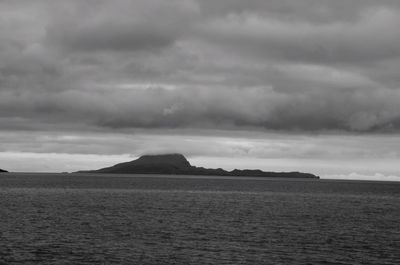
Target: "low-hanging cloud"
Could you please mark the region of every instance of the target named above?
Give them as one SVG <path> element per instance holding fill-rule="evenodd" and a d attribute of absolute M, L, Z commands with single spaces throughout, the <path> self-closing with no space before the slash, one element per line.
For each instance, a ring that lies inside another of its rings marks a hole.
<path fill-rule="evenodd" d="M 172 89 L 150 88 L 127 90 L 121 91 L 117 89 L 104 91 L 88 90 L 70 90 L 53 93 L 37 92 L 33 93 L 25 92 L 18 93 L 0 92 L 1 117 L 19 116 L 27 118 L 29 122 L 39 121 L 50 124 L 68 122 L 79 123 L 106 128 L 217 128 L 221 129 L 256 128 L 263 129 L 313 131 L 318 130 L 377 131 L 395 131 L 399 129 L 399 123 L 400 111 L 397 106 L 400 99 L 400 92 L 388 90 L 379 91 L 371 90 L 342 92 L 338 94 L 333 91 L 329 93 L 290 94 L 278 92 L 270 88 L 258 87 L 244 89 L 220 88 L 204 88 L 200 89 L 180 88 Z M 61 121 L 57 120 L 62 117 Z"/>

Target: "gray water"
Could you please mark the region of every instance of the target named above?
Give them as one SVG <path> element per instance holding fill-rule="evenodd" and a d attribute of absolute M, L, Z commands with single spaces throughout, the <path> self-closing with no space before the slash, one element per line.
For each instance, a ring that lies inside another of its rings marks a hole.
<path fill-rule="evenodd" d="M 53 174 L 0 174 L 0 264 L 400 264 L 400 183 L 314 180 L 291 180 L 201 177 L 133 176 Z"/>

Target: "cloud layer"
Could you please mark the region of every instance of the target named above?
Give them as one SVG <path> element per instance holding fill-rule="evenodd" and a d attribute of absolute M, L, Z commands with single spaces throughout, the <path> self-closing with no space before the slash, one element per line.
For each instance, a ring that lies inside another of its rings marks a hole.
<path fill-rule="evenodd" d="M 400 24 L 400 6 L 397 1 L 326 1 L 322 0 L 276 1 L 162 1 L 0 1 L 0 118 L 2 129 L 33 128 L 39 125 L 55 128 L 64 126 L 104 128 L 220 128 L 228 129 L 255 128 L 262 130 L 305 131 L 398 131 L 400 127 L 400 79 L 397 71 L 400 65 L 400 36 L 396 33 Z"/>

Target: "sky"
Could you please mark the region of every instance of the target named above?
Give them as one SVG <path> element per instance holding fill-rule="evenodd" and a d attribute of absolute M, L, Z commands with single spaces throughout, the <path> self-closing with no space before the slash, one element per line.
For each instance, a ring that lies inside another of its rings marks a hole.
<path fill-rule="evenodd" d="M 0 167 L 9 171 L 54 172 L 94 169 L 133 159 L 145 154 L 182 152 L 192 164 L 206 167 L 241 168 L 258 168 L 276 171 L 307 171 L 325 178 L 389 180 L 400 180 L 400 74 L 400 1 L 396 0 L 172 0 L 68 0 L 32 0 L 28 1 L 0 0 Z"/>

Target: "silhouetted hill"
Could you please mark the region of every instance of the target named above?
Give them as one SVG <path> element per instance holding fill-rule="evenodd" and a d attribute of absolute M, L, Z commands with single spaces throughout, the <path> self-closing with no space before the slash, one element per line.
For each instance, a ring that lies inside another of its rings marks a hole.
<path fill-rule="evenodd" d="M 106 173 L 130 173 L 165 174 L 177 174 L 177 172 L 183 171 L 191 168 L 190 164 L 183 155 L 177 154 L 168 154 L 166 155 L 148 155 L 142 156 L 138 159 L 133 161 L 117 164 L 111 167 L 96 170 L 93 172 Z"/>
<path fill-rule="evenodd" d="M 249 169 L 242 170 L 236 169 L 231 171 L 227 171 L 221 168 L 213 169 L 192 166 L 184 156 L 180 154 L 166 154 L 164 155 L 145 155 L 135 160 L 128 162 L 117 164 L 113 166 L 91 171 L 78 171 L 81 173 L 105 173 L 128 174 L 164 174 L 187 175 L 201 175 L 224 176 L 240 176 L 263 177 L 302 178 L 320 178 L 317 176 L 309 173 L 293 172 L 266 172 L 259 170 L 247 170 Z"/>
<path fill-rule="evenodd" d="M 1 169 L 0 168 L 0 173 L 8 172 L 8 171 Z"/>

